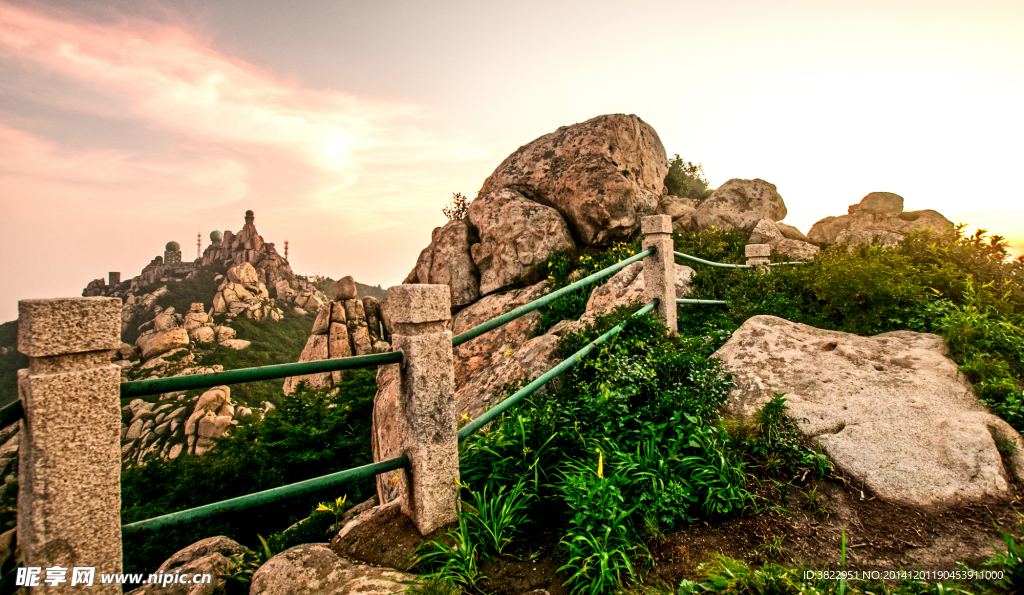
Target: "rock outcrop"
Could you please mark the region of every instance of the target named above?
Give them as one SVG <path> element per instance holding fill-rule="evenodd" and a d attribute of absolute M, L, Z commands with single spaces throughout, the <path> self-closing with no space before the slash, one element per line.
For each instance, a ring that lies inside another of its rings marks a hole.
<path fill-rule="evenodd" d="M 270 297 L 266 286 L 259 278 L 257 270 L 247 262 L 229 268 L 226 277 L 219 286 L 213 298 L 212 314 L 226 314 L 232 317 L 241 315 L 247 318 L 259 320 L 265 318 L 280 319 L 283 313 L 275 307 L 274 301 Z"/>
<path fill-rule="evenodd" d="M 380 323 L 380 309 L 374 298 L 356 299 L 354 282 L 349 276 L 336 283 L 333 294 L 337 298 L 320 309 L 314 322 L 311 334 L 299 358 L 299 362 L 315 361 L 388 351 L 391 345 L 383 341 Z M 286 378 L 282 389 L 285 394 L 292 394 L 299 382 L 306 380 L 315 388 L 330 387 L 341 380 L 341 372 L 327 372 Z M 371 305 L 371 317 L 367 316 L 364 302 Z M 369 322 L 373 322 L 372 329 Z"/>
<path fill-rule="evenodd" d="M 176 573 L 193 575 L 198 574 L 210 574 L 213 578 L 210 583 L 195 584 L 191 583 L 147 584 L 131 591 L 126 595 L 154 595 L 158 594 L 171 595 L 216 595 L 225 593 L 225 579 L 220 576 L 226 572 L 229 566 L 231 557 L 246 552 L 247 548 L 224 536 L 217 536 L 201 540 L 179 551 L 163 563 L 154 573 L 172 575 Z"/>
<path fill-rule="evenodd" d="M 935 210 L 903 211 L 903 198 L 896 194 L 885 192 L 873 192 L 864 197 L 861 202 L 848 208 L 848 214 L 835 217 L 827 217 L 815 223 L 807 235 L 809 241 L 821 245 L 829 245 L 839 243 L 852 245 L 861 244 L 869 244 L 877 239 L 885 246 L 895 246 L 908 231 L 930 229 L 941 234 L 953 229 L 953 224 Z"/>
<path fill-rule="evenodd" d="M 252 577 L 249 595 L 291 595 L 297 593 L 312 595 L 340 595 L 347 594 L 378 595 L 406 592 L 416 576 L 390 569 L 354 563 L 338 556 L 325 544 L 304 544 L 289 549 L 274 556 L 264 563 Z"/>
<path fill-rule="evenodd" d="M 750 416 L 776 393 L 785 393 L 791 417 L 803 433 L 819 444 L 837 466 L 889 502 L 925 507 L 943 507 L 1006 499 L 1012 494 L 1011 480 L 1024 481 L 1024 451 L 1018 447 L 1004 461 L 997 448 L 996 439 L 1021 442 L 1019 436 L 1007 423 L 989 413 L 979 401 L 937 335 L 900 331 L 866 337 L 815 328 L 770 316 L 756 316 L 747 320 L 715 355 L 735 377 L 727 407 L 740 415 Z"/>
<path fill-rule="evenodd" d="M 254 227 L 254 212 L 250 210 L 245 212 L 245 223 L 242 229 L 237 233 L 225 230 L 221 240 L 214 240 L 204 251 L 199 263 L 202 266 L 218 263 L 230 267 L 249 263 L 253 268 L 257 276 L 254 284 L 261 283 L 265 286 L 273 286 L 280 281 L 293 279 L 295 276 L 287 261 L 277 252 L 273 243 L 266 243 Z"/>
<path fill-rule="evenodd" d="M 696 208 L 696 222 L 699 227 L 714 227 L 726 231 L 737 228 L 751 232 L 761 219 L 773 222 L 783 220 L 787 213 L 786 207 L 774 184 L 758 179 L 751 180 L 731 179 L 717 189 Z"/>
<path fill-rule="evenodd" d="M 479 231 L 480 241 L 471 246 L 472 259 L 480 273 L 479 293 L 485 295 L 507 286 L 531 273 L 553 254 L 568 251 L 575 247 L 569 228 L 557 210 L 528 199 L 518 192 L 508 189 L 500 189 L 480 196 L 470 204 L 468 216 L 470 223 Z"/>
<path fill-rule="evenodd" d="M 506 158 L 483 184 L 480 195 L 506 188 L 513 190 L 538 203 L 552 207 L 565 218 L 578 241 L 586 245 L 604 245 L 629 236 L 638 229 L 640 216 L 656 213 L 661 195 L 665 194 L 664 179 L 668 172 L 668 159 L 663 145 L 654 129 L 635 115 L 614 114 L 597 117 L 582 123 L 560 128 L 525 145 Z"/>
<path fill-rule="evenodd" d="M 456 220 L 433 230 L 430 244 L 420 253 L 415 266 L 402 283 L 443 284 L 450 286 L 452 307 L 460 307 L 471 303 L 480 297 L 480 276 L 470 251 L 471 240 L 480 241 L 475 237 L 471 238 L 469 226 L 462 220 Z"/>
<path fill-rule="evenodd" d="M 239 419 L 253 413 L 246 407 L 237 407 L 231 400 L 228 386 L 213 387 L 200 396 L 188 399 L 181 393 L 171 393 L 163 396 L 155 402 L 149 402 L 142 399 L 134 399 L 122 409 L 121 441 L 123 462 L 143 463 L 146 456 L 152 453 L 162 458 L 174 459 L 186 452 L 200 456 L 212 447 L 216 438 L 226 435 Z M 205 369 L 210 372 L 222 370 Z"/>

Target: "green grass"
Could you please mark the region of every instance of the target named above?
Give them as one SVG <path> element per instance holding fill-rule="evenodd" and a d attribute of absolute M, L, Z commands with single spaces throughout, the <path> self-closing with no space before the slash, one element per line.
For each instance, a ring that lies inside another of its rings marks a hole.
<path fill-rule="evenodd" d="M 289 308 L 283 308 L 284 314 L 281 321 L 234 318 L 229 325 L 236 330 L 237 338 L 252 342 L 248 349 L 238 350 L 216 344 L 209 344 L 202 348 L 210 350 L 199 358 L 199 364 L 204 366 L 221 365 L 227 370 L 297 362 L 310 335 L 315 315 L 298 316 Z M 257 406 L 263 401 L 279 402 L 284 379 L 275 379 L 232 386 L 232 398 L 239 402 Z"/>

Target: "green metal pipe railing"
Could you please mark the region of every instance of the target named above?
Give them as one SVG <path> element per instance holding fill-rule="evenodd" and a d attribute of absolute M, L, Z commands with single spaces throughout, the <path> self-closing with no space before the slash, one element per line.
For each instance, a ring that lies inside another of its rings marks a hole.
<path fill-rule="evenodd" d="M 674 256 L 697 263 L 719 268 L 742 269 L 748 269 L 753 268 L 753 265 L 718 263 L 701 259 L 690 255 L 679 252 L 674 252 Z"/>
<path fill-rule="evenodd" d="M 22 403 L 20 399 L 19 399 L 1 408 L 0 409 L 0 428 L 6 427 L 24 417 L 24 411 Z"/>
<path fill-rule="evenodd" d="M 133 536 L 152 532 L 171 526 L 194 523 L 221 514 L 273 503 L 305 495 L 351 482 L 406 467 L 408 463 L 408 457 L 404 455 L 396 458 L 351 469 L 214 503 L 168 514 L 137 522 L 121 525 L 122 536 Z"/>
<path fill-rule="evenodd" d="M 122 398 L 133 397 L 247 382 L 370 367 L 403 362 L 403 355 L 399 352 L 386 353 L 306 362 L 283 364 L 233 370 L 215 373 L 131 381 L 120 384 Z"/>
<path fill-rule="evenodd" d="M 621 331 L 631 319 L 627 318 L 547 372 L 525 386 L 521 389 L 462 428 L 458 432 L 458 441 L 462 441 L 492 421 L 502 413 L 526 397 L 533 393 L 545 384 L 562 373 L 598 346 L 604 343 Z M 656 300 L 634 313 L 633 316 L 638 316 L 654 310 L 657 306 L 658 301 Z"/>
<path fill-rule="evenodd" d="M 678 304 L 694 304 L 717 305 L 727 305 L 727 301 L 717 300 L 688 299 L 677 299 L 676 302 Z"/>
<path fill-rule="evenodd" d="M 652 247 L 631 257 L 531 302 L 506 313 L 458 335 L 453 338 L 453 347 L 456 347 L 528 313 L 538 309 L 571 292 L 594 283 L 613 274 L 631 264 L 656 253 L 656 248 Z"/>

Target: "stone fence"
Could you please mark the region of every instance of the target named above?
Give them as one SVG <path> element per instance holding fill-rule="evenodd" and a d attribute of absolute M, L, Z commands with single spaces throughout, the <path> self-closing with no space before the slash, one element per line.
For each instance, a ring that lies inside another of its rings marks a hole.
<path fill-rule="evenodd" d="M 23 567 L 95 567 L 97 575 L 123 572 L 120 513 L 120 369 L 110 363 L 109 354 L 120 345 L 120 298 L 87 297 L 19 301 L 18 350 L 29 357 L 29 369 L 19 371 L 18 386 L 23 409 L 17 532 Z M 394 350 L 404 354 L 396 376 L 400 384 L 398 413 L 391 419 L 409 464 L 401 474 L 403 510 L 424 535 L 457 520 L 459 468 L 452 333 L 444 327 L 452 314 L 449 286 L 416 284 L 390 287 L 389 296 Z M 663 215 L 643 218 L 644 247 L 657 249 L 644 259 L 647 303 L 656 300 L 669 333 L 676 333 L 676 305 L 671 219 Z M 748 246 L 747 255 L 757 264 L 766 260 L 767 250 Z M 120 585 L 95 585 L 95 593 L 120 593 Z M 71 587 L 50 587 L 40 581 L 39 592 L 59 592 Z"/>

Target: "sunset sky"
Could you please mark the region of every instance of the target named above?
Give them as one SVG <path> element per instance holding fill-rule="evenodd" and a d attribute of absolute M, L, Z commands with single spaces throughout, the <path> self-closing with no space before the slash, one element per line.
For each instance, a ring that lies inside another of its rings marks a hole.
<path fill-rule="evenodd" d="M 1008 1 L 648 1 L 303 1 L 233 0 L 0 2 L 0 321 L 17 318 L 17 299 L 78 296 L 89 281 L 117 270 L 130 279 L 173 239 L 194 259 L 198 232 L 206 247 L 210 230 L 241 229 L 245 209 L 255 210 L 257 230 L 280 250 L 289 239 L 291 265 L 298 274 L 351 275 L 365 284 L 397 285 L 411 268 L 454 191 L 471 195 L 510 151 L 559 127 L 609 113 L 636 114 L 654 127 L 670 155 L 702 163 L 712 187 L 732 178 L 761 178 L 775 184 L 790 210 L 786 221 L 804 231 L 823 216 L 839 215 L 870 191 L 902 194 L 907 210 L 928 208 L 1010 238 L 1016 254 L 1024 253 L 1024 187 L 1017 181 L 1024 153 L 1024 1 Z"/>

